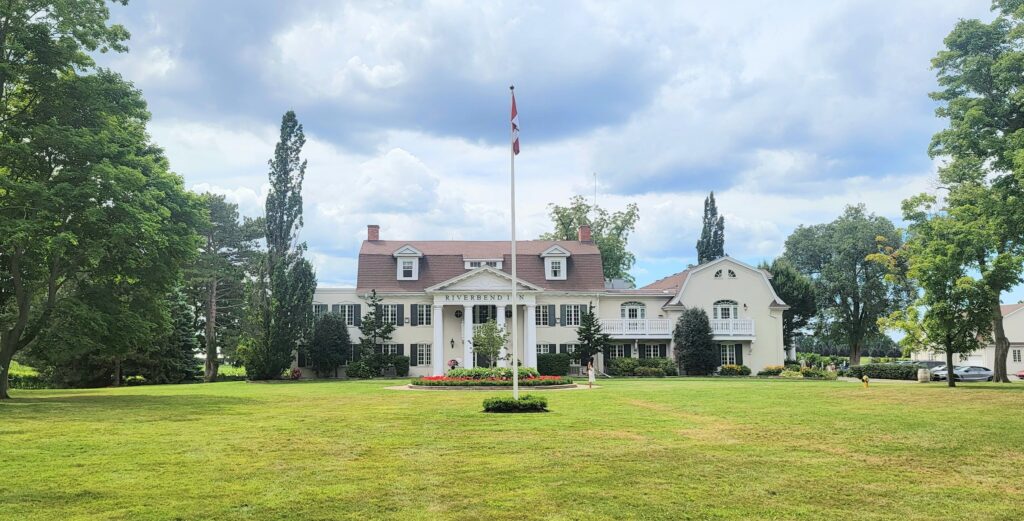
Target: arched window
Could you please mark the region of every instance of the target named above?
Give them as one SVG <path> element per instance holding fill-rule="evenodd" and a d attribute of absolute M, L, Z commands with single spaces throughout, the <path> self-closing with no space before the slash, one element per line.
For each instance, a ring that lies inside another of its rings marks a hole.
<path fill-rule="evenodd" d="M 734 270 L 730 269 L 728 271 L 728 277 L 732 279 L 736 278 L 736 274 Z"/>
<path fill-rule="evenodd" d="M 646 309 L 645 304 L 632 301 L 623 303 L 620 307 L 620 318 L 627 319 L 646 319 Z"/>
<path fill-rule="evenodd" d="M 714 303 L 713 312 L 713 319 L 731 320 L 738 318 L 738 303 L 731 300 L 720 300 Z"/>
<path fill-rule="evenodd" d="M 718 279 L 722 278 L 722 274 L 723 274 L 722 270 L 717 270 L 714 275 L 714 278 Z"/>

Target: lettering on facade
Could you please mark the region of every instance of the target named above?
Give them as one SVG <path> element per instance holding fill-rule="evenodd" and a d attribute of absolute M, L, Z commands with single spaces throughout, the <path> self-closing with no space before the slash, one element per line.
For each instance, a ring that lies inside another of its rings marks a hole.
<path fill-rule="evenodd" d="M 448 294 L 444 295 L 444 302 L 457 302 L 461 303 L 472 302 L 511 302 L 511 294 L 506 294 L 495 293 L 491 294 Z M 519 302 L 526 302 L 526 298 L 524 294 L 517 294 Z"/>

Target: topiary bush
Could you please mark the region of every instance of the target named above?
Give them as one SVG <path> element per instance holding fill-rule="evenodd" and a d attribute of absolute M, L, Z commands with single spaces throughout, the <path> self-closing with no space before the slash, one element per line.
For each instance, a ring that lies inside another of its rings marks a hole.
<path fill-rule="evenodd" d="M 409 375 L 410 361 L 409 357 L 402 355 L 392 355 L 391 362 L 395 369 L 397 377 L 406 377 Z"/>
<path fill-rule="evenodd" d="M 539 375 L 560 376 L 564 376 L 568 375 L 570 367 L 570 355 L 566 353 L 550 353 L 546 354 L 537 354 L 537 361 Z"/>
<path fill-rule="evenodd" d="M 779 365 L 771 365 L 769 366 L 765 366 L 762 370 L 757 373 L 758 376 L 778 376 L 785 370 L 785 366 Z"/>
<path fill-rule="evenodd" d="M 547 412 L 547 401 L 545 397 L 527 394 L 521 396 L 519 400 L 516 400 L 511 397 L 494 397 L 485 399 L 483 403 L 484 412 L 501 413 Z"/>
<path fill-rule="evenodd" d="M 880 364 L 866 364 L 858 366 L 854 366 L 845 371 L 843 375 L 860 379 L 866 374 L 869 378 L 874 379 L 916 380 L 918 367 L 914 365 Z"/>
<path fill-rule="evenodd" d="M 720 376 L 749 376 L 751 373 L 751 369 L 744 365 L 738 365 L 728 364 L 720 367 L 718 374 Z"/>
<path fill-rule="evenodd" d="M 499 368 L 501 367 L 487 368 L 482 367 L 480 368 L 458 368 L 450 370 L 446 375 L 450 378 L 459 378 L 482 379 L 490 378 L 507 379 L 511 379 L 513 375 L 512 368 Z M 520 379 L 533 378 L 540 376 L 538 370 L 527 367 L 519 367 L 518 375 Z M 563 376 L 561 375 L 552 375 L 555 376 Z"/>

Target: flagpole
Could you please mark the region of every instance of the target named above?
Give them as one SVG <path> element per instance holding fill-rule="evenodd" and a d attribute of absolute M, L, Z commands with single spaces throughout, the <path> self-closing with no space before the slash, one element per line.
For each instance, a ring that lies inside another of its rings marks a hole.
<path fill-rule="evenodd" d="M 512 304 L 511 340 L 512 348 L 513 398 L 518 401 L 519 397 L 517 341 L 518 327 L 517 323 L 518 309 L 517 286 L 517 263 L 516 240 L 515 195 L 515 172 L 514 167 L 515 161 L 515 129 L 510 124 L 510 166 L 511 194 L 510 198 L 511 230 L 511 266 L 512 288 L 511 294 Z M 510 89 L 513 106 L 514 104 L 514 84 Z"/>

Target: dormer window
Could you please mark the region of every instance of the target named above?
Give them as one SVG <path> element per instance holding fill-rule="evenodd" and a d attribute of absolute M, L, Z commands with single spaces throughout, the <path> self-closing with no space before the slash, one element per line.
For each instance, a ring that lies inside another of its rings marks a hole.
<path fill-rule="evenodd" d="M 569 251 L 556 244 L 543 252 L 539 255 L 544 259 L 546 280 L 566 280 L 568 271 L 567 260 L 570 255 Z"/>
<path fill-rule="evenodd" d="M 465 269 L 469 270 L 484 267 L 488 267 L 497 269 L 501 269 L 503 263 L 502 259 L 464 259 L 465 265 Z"/>
<path fill-rule="evenodd" d="M 393 253 L 393 255 L 396 259 L 396 265 L 397 271 L 396 276 L 397 280 L 418 280 L 419 270 L 419 263 L 422 253 L 411 245 L 406 245 Z"/>

